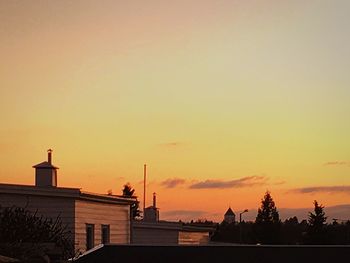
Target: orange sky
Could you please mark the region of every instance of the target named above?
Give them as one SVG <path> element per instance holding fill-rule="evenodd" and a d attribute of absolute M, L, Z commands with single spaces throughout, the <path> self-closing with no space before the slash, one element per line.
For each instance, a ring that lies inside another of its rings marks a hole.
<path fill-rule="evenodd" d="M 178 219 L 175 212 L 219 220 L 229 205 L 236 211 L 257 208 L 265 191 L 269 188 L 279 208 L 311 207 L 314 199 L 328 206 L 350 203 L 350 121 L 350 73 L 350 32 L 349 2 L 320 0 L 300 1 L 223 1 L 143 1 L 0 1 L 0 178 L 2 183 L 33 184 L 34 172 L 31 166 L 46 159 L 46 149 L 53 148 L 54 163 L 59 167 L 59 186 L 81 187 L 87 191 L 120 193 L 123 184 L 129 182 L 135 187 L 137 195 L 142 196 L 143 163 L 147 163 L 149 176 L 148 198 L 151 202 L 151 192 L 158 192 L 158 203 L 165 218 Z"/>

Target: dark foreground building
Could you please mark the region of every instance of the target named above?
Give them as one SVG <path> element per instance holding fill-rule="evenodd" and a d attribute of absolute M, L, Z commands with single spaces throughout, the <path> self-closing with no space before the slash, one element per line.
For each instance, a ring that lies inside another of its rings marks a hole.
<path fill-rule="evenodd" d="M 133 263 L 152 262 L 156 263 L 160 262 L 173 263 L 196 262 L 200 263 L 207 262 L 228 262 L 251 263 L 299 263 L 303 262 L 328 263 L 349 262 L 350 256 L 350 246 L 288 246 L 244 245 L 234 245 L 188 246 L 151 246 L 129 245 L 101 245 L 100 247 L 88 252 L 80 257 L 75 263 L 94 263 L 107 262 L 111 263 L 124 262 Z"/>

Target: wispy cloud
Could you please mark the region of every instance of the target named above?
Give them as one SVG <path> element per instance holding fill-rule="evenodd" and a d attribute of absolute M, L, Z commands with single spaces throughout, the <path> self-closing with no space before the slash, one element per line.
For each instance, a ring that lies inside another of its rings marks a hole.
<path fill-rule="evenodd" d="M 238 179 L 228 181 L 216 180 L 209 180 L 211 179 L 204 181 L 195 183 L 189 186 L 190 189 L 206 189 L 221 188 L 219 189 L 228 188 L 239 188 L 251 186 L 256 185 L 264 185 L 268 179 L 264 176 L 248 176 L 250 177 L 245 177 Z"/>
<path fill-rule="evenodd" d="M 185 179 L 179 178 L 170 178 L 166 180 L 162 182 L 161 181 L 161 185 L 166 188 L 174 188 L 179 185 L 183 184 L 187 181 Z"/>
<path fill-rule="evenodd" d="M 287 182 L 282 180 L 280 181 L 275 182 L 272 184 L 277 185 L 282 185 L 286 183 Z"/>
<path fill-rule="evenodd" d="M 308 187 L 298 188 L 290 190 L 289 192 L 300 193 L 304 194 L 315 193 L 345 193 L 350 194 L 350 186 L 348 185 L 344 185 L 342 186 L 324 186 Z"/>
<path fill-rule="evenodd" d="M 330 161 L 323 164 L 326 166 L 342 166 L 346 165 L 350 166 L 350 162 L 348 161 Z"/>

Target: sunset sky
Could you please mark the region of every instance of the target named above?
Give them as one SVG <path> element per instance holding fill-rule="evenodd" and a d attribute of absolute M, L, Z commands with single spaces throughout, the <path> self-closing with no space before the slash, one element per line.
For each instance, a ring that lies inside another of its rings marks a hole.
<path fill-rule="evenodd" d="M 246 208 L 253 209 L 245 216 L 253 218 L 265 191 L 270 190 L 278 208 L 311 208 L 315 198 L 326 207 L 350 203 L 350 0 L 289 0 L 261 0 L 112 1 L 82 0 L 32 1 L 2 0 L 0 7 L 0 183 L 34 184 L 34 170 L 31 166 L 46 159 L 46 149 L 53 148 L 53 163 L 59 167 L 58 180 L 59 186 L 80 187 L 85 191 L 120 194 L 124 183 L 130 182 L 142 200 L 143 163 L 148 165 L 148 205 L 151 205 L 151 193 L 157 192 L 161 218 L 174 220 L 203 218 L 221 220 L 229 205 L 236 213 Z"/>

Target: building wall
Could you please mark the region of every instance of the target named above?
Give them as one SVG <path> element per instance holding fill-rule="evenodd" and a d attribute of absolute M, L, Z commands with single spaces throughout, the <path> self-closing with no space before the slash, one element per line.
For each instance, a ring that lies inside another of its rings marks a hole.
<path fill-rule="evenodd" d="M 156 208 L 152 206 L 147 208 L 146 208 L 144 212 L 144 219 L 143 219 L 144 221 L 153 222 L 158 222 L 159 220 L 159 212 L 158 208 Z"/>
<path fill-rule="evenodd" d="M 58 197 L 53 197 L 41 196 L 12 194 L 6 193 L 0 193 L 0 205 L 4 207 L 18 206 L 26 209 L 32 212 L 37 212 L 37 215 L 54 219 L 56 219 L 59 215 L 62 220 L 62 223 L 67 225 L 67 230 L 72 231 L 72 239 L 74 236 L 74 199 L 70 198 Z"/>
<path fill-rule="evenodd" d="M 86 251 L 86 224 L 94 224 L 94 240 L 95 246 L 101 243 L 101 225 L 110 225 L 110 243 L 121 244 L 125 244 L 130 243 L 130 209 L 128 205 L 110 204 L 85 200 L 75 200 L 75 218 L 76 216 L 75 228 L 76 232 L 75 246 L 82 251 Z"/>
<path fill-rule="evenodd" d="M 208 244 L 209 242 L 209 232 L 196 232 L 180 231 L 179 234 L 179 244 L 182 245 L 189 245 Z"/>
<path fill-rule="evenodd" d="M 166 229 L 140 228 L 133 228 L 133 243 L 136 244 L 160 245 L 173 244 L 178 244 L 178 240 L 179 232 L 178 230 L 169 229 L 171 230 Z"/>
<path fill-rule="evenodd" d="M 53 169 L 36 169 L 35 176 L 35 185 L 38 186 L 57 186 L 57 170 Z"/>
<path fill-rule="evenodd" d="M 234 223 L 235 221 L 235 215 L 225 215 L 224 217 L 224 221 L 228 223 Z"/>

